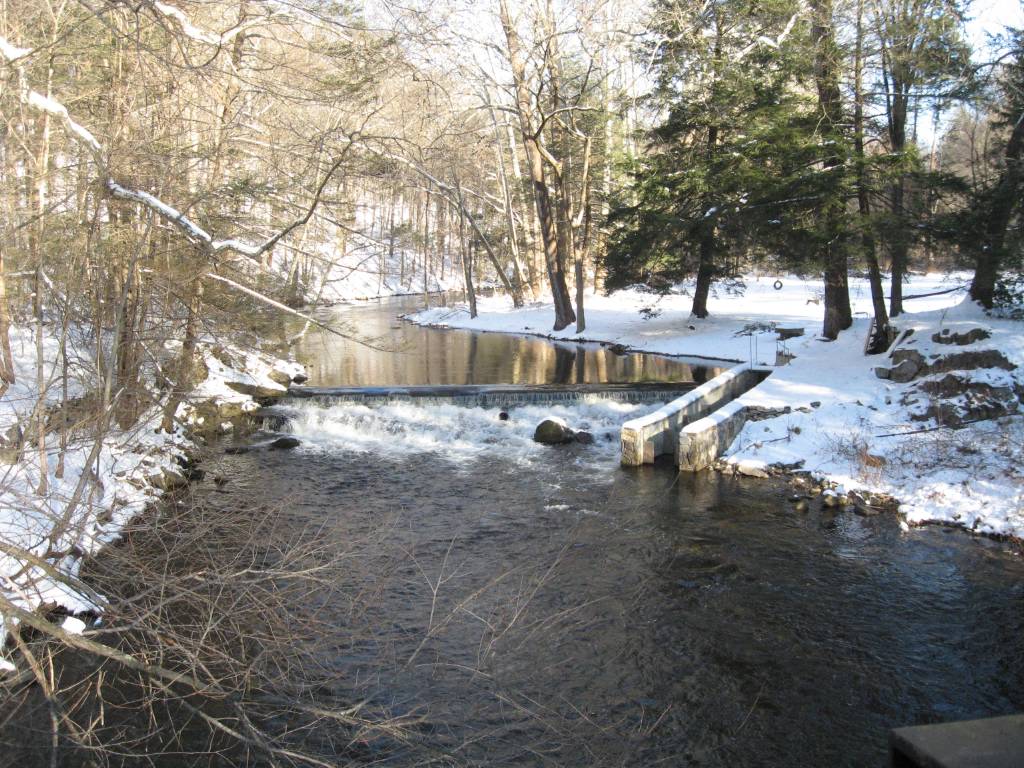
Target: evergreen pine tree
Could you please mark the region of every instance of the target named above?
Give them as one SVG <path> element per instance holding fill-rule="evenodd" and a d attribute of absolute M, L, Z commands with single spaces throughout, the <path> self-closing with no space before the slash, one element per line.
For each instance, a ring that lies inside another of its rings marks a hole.
<path fill-rule="evenodd" d="M 800 117 L 809 111 L 810 95 L 791 87 L 802 55 L 794 39 L 807 34 L 792 0 L 753 3 L 748 0 L 721 0 L 700 6 L 674 0 L 662 0 L 655 15 L 660 39 L 652 56 L 659 77 L 650 104 L 666 115 L 662 123 L 651 133 L 649 151 L 632 170 L 632 184 L 611 214 L 612 230 L 606 260 L 609 289 L 639 282 L 661 291 L 683 279 L 697 277 L 692 312 L 699 317 L 707 316 L 707 300 L 712 280 L 731 275 L 739 264 L 736 254 L 784 242 L 770 230 L 786 230 L 778 203 L 793 171 L 801 163 L 783 147 L 802 153 Z"/>

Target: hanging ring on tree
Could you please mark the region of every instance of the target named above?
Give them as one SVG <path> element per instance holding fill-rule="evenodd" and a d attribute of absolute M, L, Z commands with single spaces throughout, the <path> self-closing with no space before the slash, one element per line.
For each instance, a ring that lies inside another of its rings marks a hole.
<path fill-rule="evenodd" d="M 783 285 L 782 281 L 780 280 L 776 280 L 773 285 L 774 289 L 778 291 L 782 289 Z"/>

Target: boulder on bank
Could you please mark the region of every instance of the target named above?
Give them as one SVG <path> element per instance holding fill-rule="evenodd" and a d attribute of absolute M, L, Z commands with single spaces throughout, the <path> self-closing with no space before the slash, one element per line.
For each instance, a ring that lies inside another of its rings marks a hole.
<path fill-rule="evenodd" d="M 169 492 L 187 486 L 189 481 L 185 474 L 177 469 L 172 467 L 159 467 L 147 475 L 146 479 L 150 485 L 159 490 L 165 492 Z"/>
<path fill-rule="evenodd" d="M 271 368 L 267 373 L 268 378 L 275 383 L 285 388 L 287 388 L 293 381 L 293 376 L 291 373 L 275 368 Z"/>
<path fill-rule="evenodd" d="M 555 418 L 550 418 L 542 421 L 537 427 L 533 438 L 536 442 L 549 445 L 563 444 L 575 441 L 576 436 L 575 432 L 562 420 Z"/>
<path fill-rule="evenodd" d="M 914 379 L 921 371 L 921 365 L 915 360 L 909 359 L 905 359 L 889 370 L 888 378 L 894 382 L 899 383 L 907 383 Z"/>

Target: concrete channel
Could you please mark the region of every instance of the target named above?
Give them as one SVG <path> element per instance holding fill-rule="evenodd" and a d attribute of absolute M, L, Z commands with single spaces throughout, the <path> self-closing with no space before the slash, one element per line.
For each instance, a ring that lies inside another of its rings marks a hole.
<path fill-rule="evenodd" d="M 621 429 L 622 466 L 637 466 L 653 462 L 660 455 L 673 454 L 681 469 L 698 470 L 706 467 L 725 450 L 745 423 L 746 409 L 738 404 L 732 405 L 735 399 L 764 380 L 773 369 L 767 366 L 758 366 L 745 363 L 732 368 L 646 416 L 626 422 Z"/>
<path fill-rule="evenodd" d="M 1024 715 L 1018 714 L 977 720 L 906 727 L 893 730 L 890 735 L 890 768 L 1020 768 L 1024 763 Z"/>

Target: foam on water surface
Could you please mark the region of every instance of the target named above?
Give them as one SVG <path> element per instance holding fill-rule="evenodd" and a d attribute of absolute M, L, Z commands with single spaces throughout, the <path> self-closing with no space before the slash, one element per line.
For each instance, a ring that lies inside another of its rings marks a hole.
<path fill-rule="evenodd" d="M 459 461 L 471 461 L 477 457 L 499 455 L 516 462 L 529 464 L 549 458 L 554 448 L 533 442 L 534 430 L 546 418 L 562 418 L 572 429 L 589 431 L 595 439 L 593 444 L 572 446 L 573 455 L 579 462 L 605 464 L 618 461 L 619 431 L 623 422 L 657 409 L 662 403 L 635 404 L 616 400 L 590 399 L 586 401 L 498 407 L 462 407 L 457 405 L 400 401 L 371 405 L 346 402 L 328 405 L 315 401 L 294 403 L 285 410 L 287 419 L 282 429 L 300 438 L 305 446 L 328 451 L 386 452 L 405 454 L 432 454 Z M 502 421 L 500 413 L 504 410 L 510 417 Z"/>

